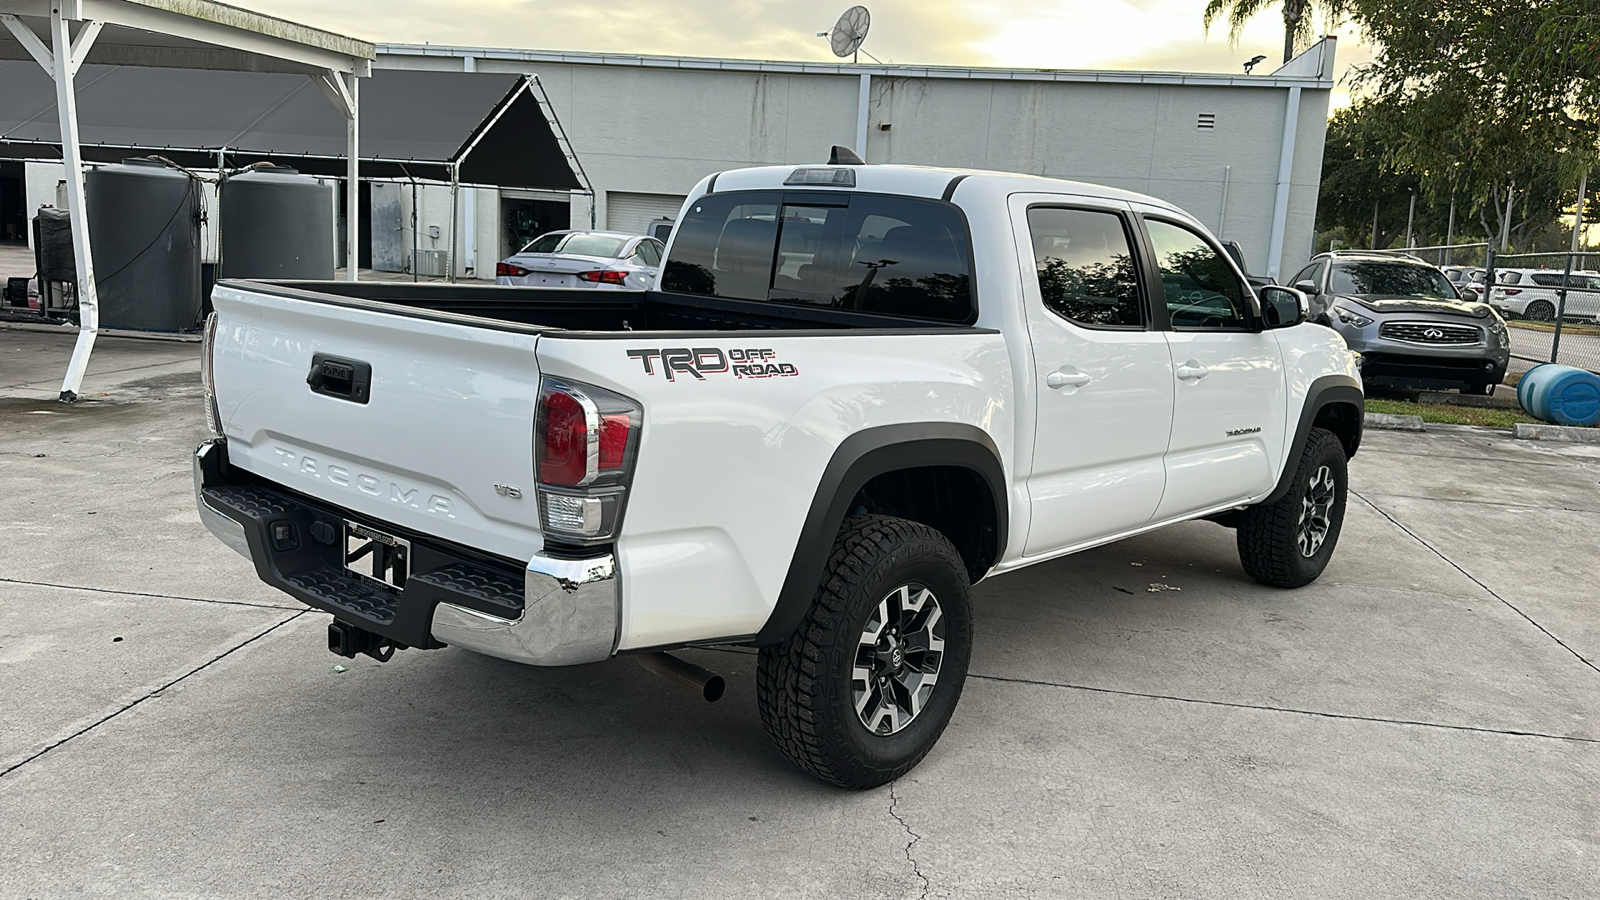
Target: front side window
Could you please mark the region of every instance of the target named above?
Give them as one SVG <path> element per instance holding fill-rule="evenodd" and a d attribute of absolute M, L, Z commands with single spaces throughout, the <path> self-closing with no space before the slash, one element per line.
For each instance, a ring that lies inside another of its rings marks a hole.
<path fill-rule="evenodd" d="M 1043 207 L 1028 210 L 1028 221 L 1039 287 L 1045 308 L 1075 323 L 1091 327 L 1142 328 L 1144 321 L 1136 271 L 1127 235 L 1121 216 L 1112 212 Z"/>
<path fill-rule="evenodd" d="M 975 317 L 968 230 L 955 208 L 933 201 L 865 194 L 821 195 L 811 202 L 766 192 L 714 194 L 695 202 L 682 221 L 662 281 L 662 290 L 954 322 L 970 322 Z"/>
<path fill-rule="evenodd" d="M 1226 331 L 1247 329 L 1246 290 L 1219 253 L 1196 233 L 1184 227 L 1151 218 L 1146 221 L 1156 262 L 1161 272 L 1163 290 L 1173 330 L 1182 331 Z"/>
<path fill-rule="evenodd" d="M 1333 268 L 1330 280 L 1330 293 L 1380 296 L 1384 295 L 1443 299 L 1457 299 L 1457 292 L 1441 272 L 1429 266 L 1403 262 L 1385 261 L 1342 262 Z"/>

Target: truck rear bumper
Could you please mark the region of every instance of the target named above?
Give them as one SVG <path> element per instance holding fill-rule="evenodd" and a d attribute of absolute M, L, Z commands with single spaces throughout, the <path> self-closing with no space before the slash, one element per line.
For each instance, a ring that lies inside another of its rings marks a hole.
<path fill-rule="evenodd" d="M 197 448 L 193 466 L 197 509 L 204 525 L 226 544 L 253 561 L 261 579 L 311 606 L 405 647 L 431 648 L 452 645 L 525 664 L 555 666 L 596 662 L 612 656 L 617 641 L 620 605 L 615 559 L 611 554 L 574 560 L 536 555 L 523 566 L 464 550 L 380 522 L 369 525 L 409 542 L 409 576 L 398 590 L 352 573 L 345 569 L 343 541 L 331 539 L 354 514 L 227 467 L 225 441 L 212 440 Z"/>

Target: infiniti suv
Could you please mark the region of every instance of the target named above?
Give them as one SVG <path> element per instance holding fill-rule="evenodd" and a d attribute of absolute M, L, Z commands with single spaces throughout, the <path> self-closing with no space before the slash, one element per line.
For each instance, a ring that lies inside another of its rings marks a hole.
<path fill-rule="evenodd" d="M 1349 347 L 1363 355 L 1363 379 L 1366 383 L 1399 388 L 1459 388 L 1463 393 L 1488 394 L 1503 380 L 1509 359 L 1509 339 L 1504 320 L 1487 304 L 1462 300 L 1453 284 L 1440 269 L 1415 258 L 1378 253 L 1342 251 L 1318 255 L 1291 283 L 1310 298 L 1311 318 L 1341 333 Z"/>

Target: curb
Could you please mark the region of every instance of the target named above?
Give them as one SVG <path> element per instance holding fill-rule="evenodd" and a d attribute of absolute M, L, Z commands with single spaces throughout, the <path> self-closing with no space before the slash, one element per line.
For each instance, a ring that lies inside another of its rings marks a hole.
<path fill-rule="evenodd" d="M 1519 423 L 1514 426 L 1513 438 L 1525 440 L 1552 441 L 1591 444 L 1600 444 L 1600 428 L 1589 428 L 1543 424 L 1535 424 Z"/>
<path fill-rule="evenodd" d="M 1420 432 L 1425 431 L 1422 416 L 1379 413 L 1366 413 L 1364 417 L 1364 426 L 1369 429 Z"/>
<path fill-rule="evenodd" d="M 1475 408 L 1520 410 L 1520 407 L 1514 396 L 1501 396 L 1497 394 L 1488 396 L 1459 394 L 1429 391 L 1423 391 L 1418 393 L 1417 402 Z"/>

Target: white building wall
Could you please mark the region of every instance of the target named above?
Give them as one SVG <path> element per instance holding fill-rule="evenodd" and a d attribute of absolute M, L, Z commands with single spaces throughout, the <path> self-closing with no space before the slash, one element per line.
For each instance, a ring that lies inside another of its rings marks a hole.
<path fill-rule="evenodd" d="M 1107 185 L 1147 193 L 1181 206 L 1243 247 L 1251 272 L 1266 273 L 1289 86 L 1302 88 L 1280 272 L 1294 272 L 1310 254 L 1331 81 L 1323 79 L 1094 73 L 1092 78 L 1005 70 L 930 70 L 790 64 L 768 66 L 812 71 L 752 71 L 759 64 L 712 60 L 631 61 L 564 53 L 556 60 L 538 52 L 381 47 L 377 67 L 537 74 L 595 191 L 594 223 L 604 228 L 606 192 L 681 194 L 712 172 L 753 165 L 822 162 L 832 144 L 855 146 L 861 71 L 872 72 L 865 156 L 868 162 L 949 166 L 1029 173 Z M 572 227 L 590 227 L 589 201 L 573 196 Z M 479 228 L 499 230 L 497 207 L 492 225 L 485 221 L 491 207 L 479 199 Z M 1319 46 L 1306 54 L 1326 58 L 1320 71 L 1331 72 L 1331 51 Z M 1214 115 L 1214 128 L 1197 128 L 1202 112 Z M 480 255 L 501 241 L 486 241 L 480 229 Z M 1222 208 L 1225 181 L 1228 206 L 1225 223 Z M 1299 69 L 1316 70 L 1306 59 Z"/>

